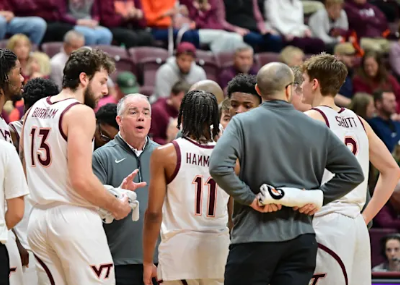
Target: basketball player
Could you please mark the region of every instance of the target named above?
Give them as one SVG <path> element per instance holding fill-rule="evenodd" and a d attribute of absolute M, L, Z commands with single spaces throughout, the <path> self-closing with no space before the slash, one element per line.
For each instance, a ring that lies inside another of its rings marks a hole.
<path fill-rule="evenodd" d="M 182 122 L 182 129 L 183 137 L 157 149 L 153 152 L 150 165 L 151 173 L 151 179 L 149 189 L 149 202 L 145 217 L 144 234 L 144 285 L 150 285 L 153 269 L 153 255 L 156 241 L 161 229 L 161 242 L 159 248 L 158 279 L 167 285 L 218 285 L 223 284 L 224 268 L 227 258 L 229 241 L 227 204 L 229 197 L 225 192 L 220 190 L 209 173 L 208 161 L 216 143 L 211 139 L 219 133 L 219 117 L 217 99 L 212 93 L 201 91 L 189 91 L 183 99 L 178 118 L 178 127 Z M 213 126 L 212 132 L 209 126 Z"/>
<path fill-rule="evenodd" d="M 17 238 L 16 240 L 19 252 L 21 257 L 22 265 L 25 266 L 23 276 L 24 280 L 24 284 L 35 285 L 38 283 L 34 257 L 29 245 L 27 237 L 27 232 L 29 217 L 32 210 L 32 206 L 27 196 L 25 200 L 25 205 L 24 216 L 21 222 L 16 225 L 14 229 Z M 24 85 L 24 90 L 21 97 L 24 99 L 24 112 L 30 109 L 35 102 L 45 97 L 52 96 L 58 94 L 58 87 L 54 82 L 48 79 L 36 78 L 28 81 L 26 85 Z M 19 149 L 19 141 L 21 134 L 23 124 L 24 116 L 18 121 L 10 122 L 9 126 L 12 139 L 16 148 Z"/>
<path fill-rule="evenodd" d="M 5 49 L 0 49 L 0 114 L 2 112 L 5 102 L 13 98 L 16 102 L 21 96 L 22 90 L 22 83 L 24 80 L 21 74 L 21 68 L 20 63 L 15 54 L 9 50 Z M 15 235 L 10 229 L 7 243 L 6 244 L 10 260 L 10 285 L 19 285 L 23 284 L 23 270 L 22 263 L 17 244 Z M 9 128 L 4 119 L 0 116 L 0 140 L 4 140 L 12 144 L 12 140 Z"/>
<path fill-rule="evenodd" d="M 32 107 L 34 103 L 43 98 L 46 97 L 55 95 L 59 93 L 57 85 L 51 80 L 42 78 L 35 78 L 28 81 L 24 86 L 22 97 L 24 100 L 24 113 Z M 11 136 L 14 144 L 18 151 L 19 148 L 19 141 L 22 129 L 24 116 L 18 121 L 10 122 L 9 125 Z"/>
<path fill-rule="evenodd" d="M 100 217 L 97 211 L 99 207 L 112 213 L 116 220 L 124 218 L 131 212 L 127 199 L 119 200 L 108 192 L 92 172 L 92 142 L 96 124 L 93 109 L 101 97 L 107 93 L 107 77 L 114 69 L 114 63 L 102 50 L 82 48 L 72 53 L 64 68 L 63 89 L 60 94 L 41 99 L 32 106 L 25 117 L 21 140 L 20 154 L 23 158 L 28 182 L 31 192 L 30 196 L 33 207 L 28 226 L 28 240 L 37 260 L 38 279 L 40 285 L 55 284 L 59 285 L 74 284 L 115 284 L 113 263 Z M 143 185 L 134 183 L 130 179 L 130 191 Z"/>
<path fill-rule="evenodd" d="M 302 67 L 304 81 L 302 85 L 303 93 L 303 102 L 312 105 L 313 109 L 305 113 L 310 117 L 325 123 L 351 150 L 356 157 L 364 172 L 365 181 L 345 196 L 328 204 L 315 214 L 313 225 L 319 245 L 316 270 L 311 285 L 335 285 L 339 284 L 350 285 L 371 285 L 371 263 L 369 233 L 366 226 L 386 203 L 400 178 L 400 169 L 383 143 L 375 134 L 367 122 L 350 110 L 336 106 L 334 102 L 334 98 L 347 76 L 346 66 L 332 55 L 322 54 L 313 57 L 304 63 Z M 380 176 L 372 198 L 362 215 L 361 211 L 366 201 L 367 180 L 369 168 L 369 160 L 380 172 Z M 303 213 L 314 214 L 315 210 L 309 204 L 298 210 Z M 325 169 L 323 181 L 324 183 L 332 178 L 332 174 Z"/>

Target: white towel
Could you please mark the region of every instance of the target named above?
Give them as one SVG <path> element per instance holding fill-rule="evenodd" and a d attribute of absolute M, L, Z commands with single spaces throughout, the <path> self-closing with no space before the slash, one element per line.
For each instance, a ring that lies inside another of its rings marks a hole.
<path fill-rule="evenodd" d="M 303 190 L 296 188 L 282 187 L 284 188 L 276 188 L 272 186 L 267 184 L 263 184 L 260 188 L 260 192 L 258 195 L 258 202 L 260 206 L 271 204 L 277 204 L 289 207 L 301 207 L 307 204 L 312 204 L 316 206 L 318 210 L 322 207 L 323 201 L 323 192 L 320 190 Z"/>
<path fill-rule="evenodd" d="M 128 202 L 132 210 L 132 221 L 138 221 L 139 219 L 139 201 L 137 201 L 137 197 L 136 193 L 132 191 L 119 188 L 115 188 L 112 186 L 108 185 L 104 185 L 105 188 L 118 199 L 123 199 L 124 197 L 128 197 Z M 114 218 L 111 213 L 103 209 L 99 209 L 99 214 L 101 218 L 102 218 L 104 223 L 109 224 L 113 222 Z"/>

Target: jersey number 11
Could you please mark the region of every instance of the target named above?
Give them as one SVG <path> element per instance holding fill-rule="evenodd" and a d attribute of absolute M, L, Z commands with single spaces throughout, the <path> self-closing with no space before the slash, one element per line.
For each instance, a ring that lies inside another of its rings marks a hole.
<path fill-rule="evenodd" d="M 197 216 L 201 216 L 202 214 L 203 191 L 203 185 L 207 187 L 208 187 L 207 217 L 215 217 L 217 193 L 217 187 L 218 187 L 215 181 L 210 176 L 203 184 L 203 177 L 201 176 L 196 176 L 192 182 L 195 186 L 195 215 Z"/>

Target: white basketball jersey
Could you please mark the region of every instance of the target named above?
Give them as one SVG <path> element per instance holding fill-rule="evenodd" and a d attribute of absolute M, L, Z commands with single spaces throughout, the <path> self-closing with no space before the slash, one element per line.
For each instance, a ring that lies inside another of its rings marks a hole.
<path fill-rule="evenodd" d="M 13 143 L 12 140 L 12 139 L 8 124 L 6 122 L 0 115 L 0 139 L 8 142 Z"/>
<path fill-rule="evenodd" d="M 17 136 L 18 141 L 19 141 L 21 134 L 23 126 L 23 120 L 18 120 L 20 121 L 14 121 L 9 123 L 9 127 L 11 131 L 12 128 L 13 130 Z"/>
<path fill-rule="evenodd" d="M 323 116 L 328 127 L 335 133 L 337 137 L 345 143 L 356 157 L 363 171 L 365 179 L 362 183 L 345 196 L 324 206 L 315 216 L 321 216 L 333 212 L 340 213 L 349 216 L 354 217 L 358 215 L 364 206 L 365 205 L 368 186 L 369 166 L 369 141 L 363 124 L 361 120 L 353 111 L 343 108 L 338 112 L 327 106 L 319 106 L 312 109 L 319 111 Z M 327 170 L 325 170 L 322 183 L 325 183 L 333 177 L 333 174 Z"/>
<path fill-rule="evenodd" d="M 36 102 L 31 108 L 25 119 L 25 123 L 23 132 L 23 144 L 28 185 L 30 189 L 30 198 L 33 205 L 39 205 L 44 206 L 56 203 L 69 204 L 86 207 L 95 207 L 82 197 L 72 188 L 69 176 L 67 156 L 67 137 L 62 130 L 62 120 L 63 116 L 69 109 L 75 105 L 81 103 L 75 99 L 71 98 L 52 103 L 49 96 Z"/>
<path fill-rule="evenodd" d="M 177 154 L 178 160 L 177 167 L 172 180 L 167 187 L 166 197 L 163 206 L 163 219 L 161 229 L 161 242 L 159 248 L 159 277 L 166 281 L 189 279 L 208 279 L 223 278 L 229 243 L 229 232 L 227 226 L 228 219 L 227 204 L 230 196 L 217 185 L 210 175 L 209 170 L 209 159 L 216 143 L 210 143 L 206 145 L 201 145 L 187 138 L 180 138 L 173 141 Z"/>

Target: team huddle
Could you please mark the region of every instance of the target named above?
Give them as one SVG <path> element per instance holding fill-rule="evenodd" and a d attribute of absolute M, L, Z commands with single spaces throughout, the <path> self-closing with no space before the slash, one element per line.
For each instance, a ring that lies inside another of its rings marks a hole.
<path fill-rule="evenodd" d="M 256 89 L 264 103 L 254 109 L 234 117 L 222 133 L 217 97 L 206 89 L 190 90 L 183 99 L 178 116 L 178 126 L 183 136 L 154 150 L 150 162 L 149 199 L 145 216 L 143 237 L 143 284 L 192 285 L 269 285 L 291 284 L 302 285 L 371 285 L 370 245 L 367 225 L 388 200 L 400 177 L 400 170 L 383 143 L 374 133 L 368 123 L 351 111 L 335 105 L 334 98 L 347 74 L 345 66 L 331 55 L 321 54 L 311 58 L 301 67 L 302 77 L 303 102 L 313 107 L 302 116 L 317 130 L 329 129 L 340 142 L 341 157 L 330 157 L 318 172 L 324 171 L 320 185 L 332 183 L 331 178 L 340 175 L 340 170 L 329 169 L 331 164 L 348 163 L 342 157 L 350 157 L 358 162 L 349 178 L 354 177 L 345 192 L 331 199 L 325 188 L 306 189 L 287 184 L 275 185 L 268 180 L 256 187 L 248 197 L 231 194 L 226 185 L 226 177 L 233 172 L 237 177 L 237 188 L 249 187 L 242 180 L 246 154 L 238 150 L 236 155 L 222 159 L 220 144 L 227 144 L 225 136 L 242 136 L 237 127 L 244 120 L 251 120 L 252 112 L 271 112 L 264 108 L 268 86 L 276 86 L 271 102 L 279 101 L 291 108 L 292 86 L 295 80 L 294 72 L 284 64 L 272 63 L 263 67 L 258 74 Z M 12 144 L 15 135 L 28 187 L 21 186 L 20 197 L 25 196 L 25 228 L 9 227 L 8 237 L 0 241 L 6 245 L 10 260 L 10 283 L 1 284 L 23 285 L 23 270 L 16 240 L 26 240 L 34 256 L 36 270 L 39 285 L 116 284 L 112 258 L 98 209 L 104 210 L 116 220 L 124 219 L 132 210 L 132 201 L 125 195 L 116 198 L 92 172 L 93 135 L 97 126 L 93 110 L 101 97 L 107 94 L 107 78 L 116 69 L 110 57 L 100 50 L 82 48 L 72 53 L 64 69 L 63 90 L 58 95 L 46 97 L 26 106 L 25 117 L 11 128 L 0 118 L 0 138 Z M 310 264 L 306 270 L 290 265 L 283 277 L 272 268 L 265 274 L 249 267 L 235 267 L 230 233 L 236 246 L 238 238 L 237 228 L 246 223 L 241 211 L 242 206 L 257 213 L 261 224 L 270 222 L 268 217 L 289 208 L 301 223 L 312 223 L 316 240 L 307 261 L 299 260 L 295 262 Z M 7 79 L 1 88 L 3 97 L 8 100 L 20 93 L 21 79 L 19 62 L 10 51 L 0 50 L 1 75 Z M 381 173 L 374 195 L 362 213 L 366 201 L 370 161 Z M 122 181 L 120 188 L 134 191 L 147 183 L 133 183 L 137 170 Z M 158 264 L 152 264 L 159 236 L 162 242 L 158 245 Z M 232 278 L 234 272 L 247 275 L 246 279 Z M 134 111 L 143 114 L 149 111 L 150 106 Z M 233 229 L 228 225 L 233 213 Z M 268 122 L 264 122 L 265 132 L 269 131 Z M 256 279 L 257 275 L 264 275 L 265 279 Z M 0 214 L 0 224 L 6 219 Z M 317 135 L 325 136 L 326 130 Z M 286 146 L 276 145 L 277 150 Z M 304 169 L 309 173 L 315 169 Z"/>

